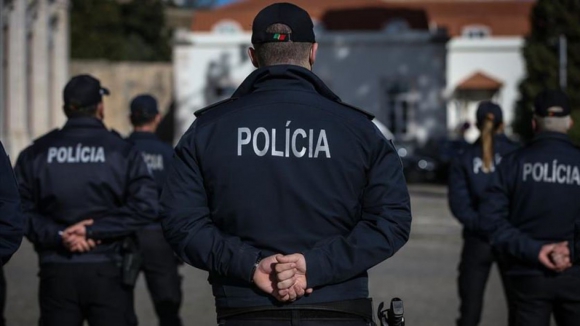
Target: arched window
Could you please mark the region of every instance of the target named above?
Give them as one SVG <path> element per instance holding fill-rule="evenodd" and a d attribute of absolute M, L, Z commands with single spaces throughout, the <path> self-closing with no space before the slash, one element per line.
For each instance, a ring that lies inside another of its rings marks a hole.
<path fill-rule="evenodd" d="M 491 30 L 488 26 L 482 25 L 467 25 L 469 26 L 464 26 L 462 29 L 462 35 L 463 37 L 475 39 L 476 38 L 483 38 L 487 37 L 491 35 Z"/>
<path fill-rule="evenodd" d="M 213 26 L 212 31 L 219 34 L 234 34 L 242 32 L 243 30 L 241 26 L 238 22 L 231 20 L 223 20 L 218 22 Z"/>

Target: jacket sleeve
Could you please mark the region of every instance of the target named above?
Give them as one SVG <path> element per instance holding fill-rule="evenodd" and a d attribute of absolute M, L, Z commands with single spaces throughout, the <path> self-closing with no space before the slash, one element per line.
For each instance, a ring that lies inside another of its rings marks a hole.
<path fill-rule="evenodd" d="M 459 157 L 453 161 L 449 171 L 448 190 L 448 202 L 452 213 L 465 228 L 471 231 L 476 231 L 478 220 L 478 213 L 470 195 L 467 180 L 468 182 L 468 174 L 463 163 L 463 157 Z"/>
<path fill-rule="evenodd" d="M 574 243 L 570 245 L 574 247 L 572 251 L 574 253 L 573 260 L 574 264 L 576 264 L 580 265 L 580 216 L 576 217 L 575 225 L 574 238 Z"/>
<path fill-rule="evenodd" d="M 30 158 L 30 147 L 19 155 L 15 169 L 16 178 L 17 178 L 20 196 L 21 200 L 25 235 L 33 244 L 46 248 L 60 248 L 62 245 L 62 240 L 59 232 L 64 230 L 67 227 L 54 221 L 49 217 L 44 215 L 37 210 L 37 197 L 35 194 L 34 183 L 35 185 L 32 163 L 32 158 Z"/>
<path fill-rule="evenodd" d="M 245 243 L 238 237 L 228 235 L 219 230 L 211 218 L 204 182 L 197 158 L 195 143 L 194 139 L 197 122 L 194 122 L 190 130 L 183 137 L 175 150 L 173 164 L 170 170 L 161 196 L 162 212 L 162 224 L 167 241 L 171 244 L 178 256 L 189 264 L 217 275 L 246 281 L 252 281 L 252 269 L 260 254 L 259 250 Z"/>
<path fill-rule="evenodd" d="M 141 155 L 136 149 L 132 148 L 129 153 L 128 159 L 126 195 L 124 204 L 111 211 L 107 216 L 101 218 L 95 219 L 93 225 L 87 227 L 87 237 L 98 240 L 112 239 L 127 236 L 141 228 L 156 221 L 158 217 L 158 191 L 155 182 L 148 169 Z"/>
<path fill-rule="evenodd" d="M 8 157 L 1 143 L 0 144 L 0 234 L 0 257 L 2 264 L 5 264 L 19 247 L 21 243 L 24 231 L 24 223 L 20 208 L 20 200 L 16 180 Z"/>
<path fill-rule="evenodd" d="M 511 162 L 503 162 L 493 176 L 480 205 L 480 231 L 489 237 L 492 246 L 496 248 L 502 252 L 507 253 L 517 258 L 534 264 L 538 262 L 538 255 L 543 243 L 532 238 L 519 230 L 511 224 L 509 220 L 510 206 L 510 195 L 513 191 L 513 179 L 509 172 Z"/>
<path fill-rule="evenodd" d="M 400 159 L 393 145 L 380 135 L 372 154 L 370 168 L 367 175 L 367 184 L 361 200 L 362 212 L 360 220 L 348 236 L 337 236 L 323 240 L 309 250 L 303 252 L 307 265 L 307 273 L 308 287 L 315 287 L 342 282 L 363 273 L 370 268 L 390 257 L 404 245 L 409 237 L 411 225 L 411 218 L 410 201 Z"/>

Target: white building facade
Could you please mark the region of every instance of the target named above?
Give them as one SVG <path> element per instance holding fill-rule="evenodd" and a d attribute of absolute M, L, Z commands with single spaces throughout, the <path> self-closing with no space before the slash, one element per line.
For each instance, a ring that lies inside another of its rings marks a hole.
<path fill-rule="evenodd" d="M 446 135 L 445 120 L 445 104 L 443 99 L 445 66 L 445 39 L 426 31 L 408 31 L 403 33 L 391 34 L 385 31 L 369 32 L 344 32 L 322 31 L 318 29 L 317 34 L 319 49 L 314 71 L 344 102 L 357 106 L 372 113 L 391 130 L 397 139 L 424 143 L 431 137 L 442 137 Z M 176 120 L 178 124 L 176 131 L 178 137 L 185 131 L 194 119 L 193 112 L 230 95 L 247 76 L 255 69 L 249 59 L 247 50 L 250 46 L 251 33 L 237 30 L 233 24 L 225 31 L 225 24 L 220 24 L 217 30 L 211 33 L 182 31 L 176 35 L 176 44 L 174 48 L 174 64 L 177 111 Z"/>
<path fill-rule="evenodd" d="M 496 37 L 491 36 L 482 38 L 455 37 L 447 45 L 447 87 L 446 92 L 448 100 L 447 124 L 451 133 L 467 122 L 471 126 L 466 132 L 465 136 L 468 141 L 473 141 L 480 135 L 475 125 L 475 114 L 479 101 L 486 100 L 491 100 L 499 104 L 503 109 L 506 131 L 511 134 L 511 125 L 515 117 L 515 109 L 519 94 L 518 85 L 525 76 L 525 63 L 522 53 L 524 42 L 523 37 Z"/>
<path fill-rule="evenodd" d="M 69 49 L 69 0 L 0 0 L 0 25 L 2 29 L 0 36 L 1 49 L 0 54 L 0 139 L 14 162 L 16 155 L 34 139 L 52 129 L 62 125 L 65 119 L 62 109 L 62 90 L 68 79 Z"/>

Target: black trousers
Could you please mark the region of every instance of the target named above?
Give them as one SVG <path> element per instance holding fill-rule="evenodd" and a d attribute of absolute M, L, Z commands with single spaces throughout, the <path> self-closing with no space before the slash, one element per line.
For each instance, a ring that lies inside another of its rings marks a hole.
<path fill-rule="evenodd" d="M 480 323 L 483 305 L 485 289 L 491 269 L 495 260 L 491 245 L 486 241 L 476 235 L 464 233 L 464 242 L 459 267 L 458 288 L 460 300 L 460 315 L 457 321 L 457 326 L 475 326 Z M 509 305 L 511 293 L 508 280 L 504 277 L 500 269 L 505 295 Z M 512 309 L 509 309 L 510 313 L 508 325 L 512 325 L 513 321 L 513 317 L 511 313 Z"/>
<path fill-rule="evenodd" d="M 353 321 L 345 320 L 291 320 L 287 321 L 271 320 L 239 320 L 231 319 L 233 320 L 221 321 L 218 326 L 371 326 L 371 324 L 367 322 L 360 320 L 351 320 Z"/>
<path fill-rule="evenodd" d="M 580 272 L 575 271 L 571 273 L 563 273 L 562 275 L 548 276 L 509 276 L 514 292 L 514 304 L 515 326 L 549 326 L 552 313 L 558 326 L 576 326 L 580 325 Z"/>
<path fill-rule="evenodd" d="M 372 323 L 366 321 L 362 318 L 354 315 L 340 314 L 340 316 L 324 315 L 329 313 L 323 312 L 321 316 L 313 317 L 311 311 L 306 311 L 296 310 L 291 313 L 291 316 L 284 318 L 268 316 L 268 315 L 272 315 L 266 312 L 266 316 L 259 317 L 260 313 L 252 314 L 252 316 L 243 315 L 229 318 L 225 320 L 218 320 L 219 326 L 303 326 L 372 326 Z M 309 315 L 304 315 L 305 311 Z"/>
<path fill-rule="evenodd" d="M 137 233 L 138 240 L 143 254 L 143 261 L 142 270 L 145 276 L 146 281 L 159 321 L 159 326 L 181 326 L 182 324 L 179 314 L 179 310 L 182 302 L 181 277 L 178 273 L 178 261 L 172 249 L 166 241 L 164 237 L 161 229 L 143 229 Z"/>
<path fill-rule="evenodd" d="M 81 326 L 86 319 L 90 326 L 132 326 L 137 325 L 133 302 L 133 288 L 122 286 L 120 276 L 120 268 L 112 263 L 68 263 L 64 264 L 41 264 L 39 273 L 40 281 L 39 297 L 41 314 L 39 326 Z"/>

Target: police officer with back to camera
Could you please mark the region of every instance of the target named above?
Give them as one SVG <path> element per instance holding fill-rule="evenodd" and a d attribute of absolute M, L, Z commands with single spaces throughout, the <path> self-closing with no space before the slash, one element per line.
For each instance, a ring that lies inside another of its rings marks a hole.
<path fill-rule="evenodd" d="M 492 245 L 501 251 L 500 266 L 507 275 L 512 292 L 514 321 L 516 326 L 549 326 L 552 312 L 558 326 L 578 325 L 580 321 L 580 269 L 579 262 L 580 180 L 580 150 L 574 146 L 566 134 L 572 125 L 569 102 L 565 94 L 560 91 L 545 91 L 535 99 L 534 126 L 537 134 L 529 145 L 506 156 L 499 168 L 483 198 L 480 208 L 482 230 L 489 234 Z"/>
<path fill-rule="evenodd" d="M 161 326 L 181 325 L 179 310 L 182 298 L 181 287 L 181 278 L 178 272 L 178 260 L 175 256 L 173 250 L 165 240 L 159 221 L 155 221 L 136 233 L 143 256 L 142 272 L 144 272 L 148 288 Z M 173 148 L 161 140 L 154 134 L 161 120 L 156 99 L 149 95 L 139 95 L 133 99 L 130 105 L 130 120 L 134 130 L 128 138 L 142 154 L 148 166 L 154 177 L 160 195 L 166 176 L 167 170 L 171 164 L 173 152 Z"/>
<path fill-rule="evenodd" d="M 254 19 L 250 58 L 258 69 L 251 74 L 229 99 L 197 112 L 197 119 L 179 142 L 161 199 L 164 217 L 162 222 L 167 239 L 184 261 L 196 267 L 209 271 L 219 323 L 227 325 L 370 325 L 372 321 L 372 304 L 369 298 L 367 270 L 393 255 L 408 239 L 411 221 L 410 203 L 401 163 L 393 146 L 373 124 L 371 115 L 344 103 L 311 71 L 317 49 L 312 21 L 307 12 L 293 4 L 277 3 L 263 9 Z"/>
<path fill-rule="evenodd" d="M 136 325 L 136 317 L 134 312 L 132 287 L 122 283 L 121 267 L 122 263 L 121 247 L 126 237 L 158 217 L 157 188 L 140 153 L 133 146 L 118 135 L 106 129 L 103 123 L 104 111 L 102 96 L 109 93 L 98 80 L 86 74 L 71 78 L 64 90 L 64 111 L 68 120 L 62 129 L 53 131 L 38 139 L 20 154 L 16 167 L 16 172 L 27 226 L 26 235 L 34 244 L 39 256 L 40 276 L 39 300 L 41 313 L 40 324 L 44 326 L 57 325 L 82 325 L 85 319 L 91 326 Z"/>
<path fill-rule="evenodd" d="M 489 242 L 485 235 L 478 231 L 479 216 L 478 209 L 486 187 L 497 165 L 501 163 L 502 157 L 515 149 L 519 146 L 507 138 L 503 132 L 504 128 L 502 111 L 499 105 L 485 100 L 479 104 L 476 114 L 477 126 L 481 132 L 480 138 L 473 144 L 468 146 L 460 156 L 452 163 L 449 175 L 449 205 L 453 214 L 464 227 L 463 232 L 464 243 L 459 268 L 458 286 L 460 298 L 460 316 L 457 321 L 458 326 L 476 326 L 480 322 L 485 288 L 491 268 L 495 259 Z M 509 287 L 504 284 L 504 288 L 507 292 Z"/>
<path fill-rule="evenodd" d="M 7 155 L 1 142 L 0 143 L 0 241 L 0 258 L 2 266 L 6 264 L 19 247 L 22 239 L 24 230 L 23 225 L 23 221 L 20 209 L 20 200 L 16 181 L 9 158 Z M 5 325 L 4 316 L 4 311 L 6 296 L 6 283 L 3 268 L 0 266 L 0 326 Z"/>

